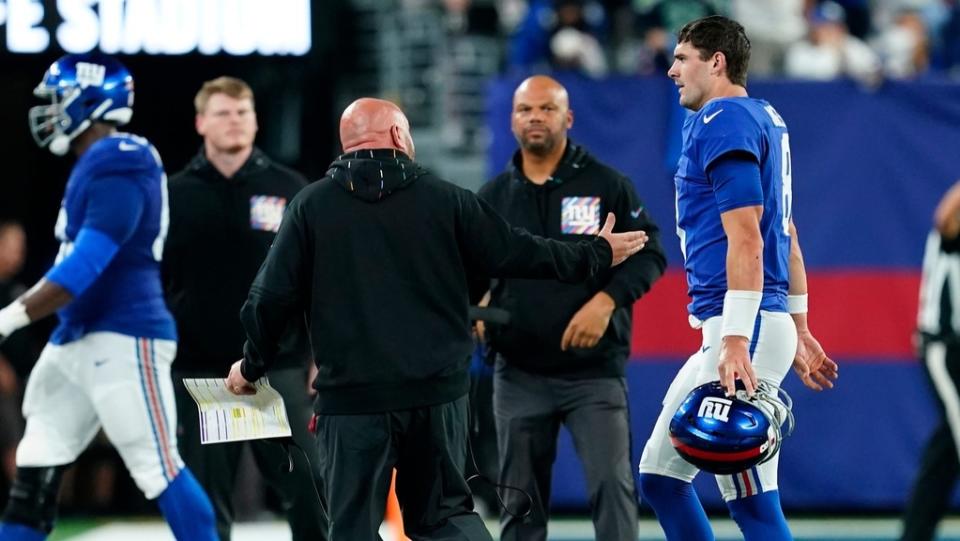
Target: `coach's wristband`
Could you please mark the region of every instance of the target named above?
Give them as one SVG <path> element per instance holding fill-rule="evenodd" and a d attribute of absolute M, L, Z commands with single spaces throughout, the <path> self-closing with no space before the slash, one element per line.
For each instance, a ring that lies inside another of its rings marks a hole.
<path fill-rule="evenodd" d="M 17 330 L 30 324 L 30 319 L 26 312 L 26 308 L 23 301 L 17 300 L 0 310 L 0 336 L 8 336 Z"/>
<path fill-rule="evenodd" d="M 800 295 L 788 295 L 787 300 L 787 309 L 790 314 L 803 314 L 808 312 L 808 294 L 804 294 Z"/>
<path fill-rule="evenodd" d="M 745 290 L 729 290 L 725 293 L 722 318 L 721 336 L 742 336 L 749 339 L 752 335 L 762 298 L 762 292 Z"/>

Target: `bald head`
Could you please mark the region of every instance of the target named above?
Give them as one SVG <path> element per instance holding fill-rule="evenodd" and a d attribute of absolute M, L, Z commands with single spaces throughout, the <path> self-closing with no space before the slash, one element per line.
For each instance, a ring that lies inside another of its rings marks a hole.
<path fill-rule="evenodd" d="M 361 98 L 350 104 L 344 111 L 341 117 L 339 129 L 341 142 L 344 152 L 350 152 L 363 149 L 397 149 L 414 158 L 414 147 L 408 120 L 398 106 L 389 101 L 372 98 Z"/>
<path fill-rule="evenodd" d="M 522 152 L 539 156 L 557 155 L 558 160 L 566 146 L 566 132 L 573 124 L 573 114 L 569 107 L 569 101 L 566 89 L 553 78 L 541 74 L 524 80 L 517 88 L 514 94 L 511 126 Z"/>
<path fill-rule="evenodd" d="M 544 75 L 535 75 L 524 80 L 516 89 L 514 95 L 514 106 L 520 101 L 528 101 L 532 99 L 537 99 L 548 98 L 564 109 L 569 109 L 569 100 L 567 90 L 557 81 L 551 77 Z"/>

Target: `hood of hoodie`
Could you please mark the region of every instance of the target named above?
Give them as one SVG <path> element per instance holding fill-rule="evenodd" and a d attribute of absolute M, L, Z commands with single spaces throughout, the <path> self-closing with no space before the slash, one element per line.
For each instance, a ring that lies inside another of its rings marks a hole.
<path fill-rule="evenodd" d="M 326 175 L 353 196 L 368 202 L 379 202 L 393 193 L 410 185 L 426 172 L 423 168 L 414 162 L 402 152 L 391 149 L 376 149 L 372 150 L 360 150 L 344 154 L 332 163 Z"/>

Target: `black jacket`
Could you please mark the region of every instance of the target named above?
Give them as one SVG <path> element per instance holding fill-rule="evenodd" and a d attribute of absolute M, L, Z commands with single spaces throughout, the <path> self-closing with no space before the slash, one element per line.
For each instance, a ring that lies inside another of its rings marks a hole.
<path fill-rule="evenodd" d="M 551 179 L 542 185 L 535 184 L 523 176 L 520 151 L 516 153 L 507 170 L 481 188 L 479 195 L 514 226 L 521 227 L 533 234 L 564 241 L 576 241 L 597 233 L 609 211 L 616 215 L 615 231 L 645 230 L 650 239 L 643 250 L 615 269 L 606 269 L 589 281 L 575 284 L 517 279 L 498 280 L 493 286 L 490 305 L 506 309 L 510 314 L 510 323 L 502 326 L 488 325 L 490 346 L 511 364 L 533 373 L 571 378 L 621 376 L 630 351 L 633 302 L 643 295 L 664 272 L 666 261 L 659 239 L 659 230 L 644 207 L 629 179 L 598 161 L 581 147 L 570 142 Z M 606 332 L 594 348 L 560 350 L 563 333 L 574 314 L 600 290 L 610 295 L 617 305 Z"/>
<path fill-rule="evenodd" d="M 598 238 L 575 244 L 541 239 L 512 227 L 475 195 L 435 176 L 394 150 L 362 150 L 342 156 L 333 163 L 326 177 L 303 190 L 290 205 L 275 242 L 253 284 L 240 316 L 248 335 L 242 372 L 252 382 L 275 360 L 277 340 L 289 319 L 306 317 L 319 373 L 313 385 L 318 390 L 315 411 L 326 414 L 355 414 L 407 409 L 448 402 L 467 394 L 469 384 L 467 371 L 473 346 L 468 318 L 468 273 L 537 277 L 581 281 L 608 266 L 612 256 L 608 242 Z"/>
<path fill-rule="evenodd" d="M 225 375 L 232 363 L 241 358 L 245 335 L 237 314 L 245 299 L 251 283 L 275 237 L 283 209 L 307 183 L 305 178 L 295 171 L 274 163 L 257 148 L 231 179 L 224 178 L 206 158 L 202 150 L 183 170 L 172 177 L 168 183 L 170 223 L 161 266 L 166 299 L 178 325 L 179 341 L 174 367 L 178 371 L 212 372 Z M 277 361 L 277 367 L 305 366 L 310 354 L 305 327 L 301 325 L 298 333 L 295 328 L 285 336 Z"/>

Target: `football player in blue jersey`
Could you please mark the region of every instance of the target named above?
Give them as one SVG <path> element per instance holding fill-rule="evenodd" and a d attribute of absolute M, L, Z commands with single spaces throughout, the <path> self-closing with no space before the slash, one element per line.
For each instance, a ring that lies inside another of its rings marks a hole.
<path fill-rule="evenodd" d="M 679 455 L 671 445 L 668 428 L 672 416 L 692 388 L 718 378 L 729 396 L 735 392 L 735 380 L 740 379 L 748 396 L 769 385 L 778 386 L 792 365 L 806 385 L 815 390 L 830 388 L 837 375 L 837 365 L 826 356 L 806 325 L 807 287 L 803 261 L 791 215 L 792 196 L 789 136 L 785 122 L 769 102 L 749 97 L 745 87 L 750 44 L 740 24 L 725 17 L 711 16 L 688 23 L 680 30 L 669 75 L 679 89 L 679 104 L 692 111 L 684 123 L 682 152 L 675 175 L 677 230 L 685 260 L 691 324 L 702 331 L 702 347 L 686 362 L 667 391 L 660 416 L 644 450 L 639 467 L 641 490 L 670 540 L 696 541 L 714 539 L 707 517 L 690 483 L 699 471 Z M 777 455 L 765 463 L 735 474 L 716 476 L 723 498 L 747 541 L 773 541 L 791 539 L 777 491 Z"/>
<path fill-rule="evenodd" d="M 0 337 L 56 311 L 60 320 L 29 378 L 22 408 L 27 426 L 16 452 L 17 475 L 0 522 L 0 541 L 31 541 L 45 539 L 53 527 L 62 472 L 85 449 L 101 427 L 117 449 L 131 475 L 147 498 L 156 499 L 177 540 L 216 540 L 212 504 L 177 453 L 175 408 L 170 368 L 176 349 L 176 329 L 163 297 L 159 267 L 168 221 L 166 179 L 158 153 L 145 138 L 117 132 L 116 127 L 128 123 L 132 114 L 133 80 L 126 68 L 113 58 L 91 54 L 65 56 L 52 64 L 34 93 L 50 103 L 30 109 L 31 128 L 37 143 L 59 156 L 72 152 L 78 158 L 67 183 L 56 226 L 61 247 L 54 266 L 33 288 L 0 311 Z"/>

